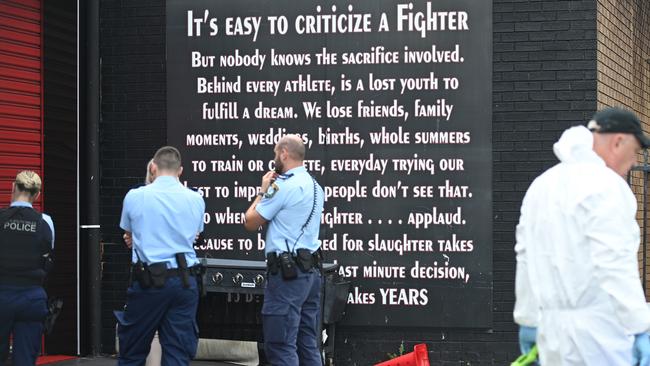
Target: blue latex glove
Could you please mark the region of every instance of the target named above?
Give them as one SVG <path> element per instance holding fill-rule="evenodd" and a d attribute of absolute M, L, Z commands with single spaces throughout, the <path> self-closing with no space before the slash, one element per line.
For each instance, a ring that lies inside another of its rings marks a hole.
<path fill-rule="evenodd" d="M 633 355 L 634 355 L 634 365 L 646 366 L 650 366 L 650 337 L 648 333 L 641 333 L 636 335 L 635 335 Z"/>
<path fill-rule="evenodd" d="M 519 331 L 519 340 L 520 350 L 523 355 L 529 353 L 532 348 L 536 343 L 537 329 L 536 327 L 520 326 Z M 649 345 L 650 347 L 650 342 Z"/>

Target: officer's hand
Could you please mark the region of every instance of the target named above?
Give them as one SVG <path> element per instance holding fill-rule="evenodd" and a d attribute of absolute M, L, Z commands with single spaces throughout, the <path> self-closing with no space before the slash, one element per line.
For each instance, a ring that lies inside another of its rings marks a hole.
<path fill-rule="evenodd" d="M 648 333 L 640 333 L 635 336 L 633 355 L 634 355 L 634 365 L 646 366 L 650 365 L 650 337 Z"/>
<path fill-rule="evenodd" d="M 123 239 L 128 248 L 131 249 L 132 247 L 133 242 L 132 241 L 132 234 L 128 232 L 125 232 L 123 235 Z"/>
<path fill-rule="evenodd" d="M 266 193 L 268 190 L 271 184 L 274 182 L 278 175 L 275 171 L 269 171 L 264 175 L 262 179 L 261 190 L 262 193 Z"/>
<path fill-rule="evenodd" d="M 522 354 L 528 354 L 536 342 L 537 328 L 535 327 L 520 326 L 519 331 L 519 340 L 520 350 Z"/>

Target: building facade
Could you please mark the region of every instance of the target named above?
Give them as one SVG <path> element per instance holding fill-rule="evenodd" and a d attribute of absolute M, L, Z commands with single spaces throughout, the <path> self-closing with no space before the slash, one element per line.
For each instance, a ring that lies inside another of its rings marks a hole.
<path fill-rule="evenodd" d="M 650 3 L 643 0 L 492 0 L 492 200 L 493 204 L 492 283 L 492 325 L 487 329 L 340 327 L 336 337 L 336 365 L 367 365 L 387 359 L 387 354 L 397 352 L 402 342 L 407 352 L 417 343 L 427 343 L 432 365 L 505 365 L 517 356 L 517 328 L 512 319 L 515 269 L 514 232 L 523 195 L 533 179 L 556 162 L 551 146 L 566 127 L 586 122 L 599 107 L 614 105 L 628 107 L 639 115 L 647 132 L 650 128 Z M 32 168 L 43 172 L 45 184 L 44 207 L 52 215 L 57 226 L 57 255 L 60 272 L 54 273 L 49 292 L 69 299 L 51 342 L 52 353 L 90 353 L 87 338 L 91 326 L 87 285 L 92 281 L 84 267 L 86 251 L 77 230 L 87 212 L 76 203 L 85 201 L 87 186 L 76 182 L 77 173 L 84 180 L 86 114 L 82 113 L 77 125 L 77 101 L 85 109 L 87 74 L 85 58 L 86 6 L 82 5 L 79 19 L 74 1 L 44 9 L 42 3 L 10 1 L 0 5 L 0 17 L 17 23 L 10 28 L 0 21 L 0 152 L 3 160 L 0 164 L 0 193 L 7 197 L 7 185 L 17 169 Z M 142 181 L 146 164 L 157 148 L 167 143 L 166 0 L 99 0 L 99 123 L 99 217 L 101 228 L 101 353 L 114 353 L 115 323 L 112 311 L 124 306 L 131 254 L 123 244 L 118 223 L 123 198 L 129 188 Z M 639 222 L 643 228 L 648 220 L 644 215 L 647 174 L 640 170 L 631 173 L 630 181 L 639 199 Z M 78 348 L 59 341 L 65 334 L 80 339 Z M 641 251 L 640 268 L 647 281 L 648 266 Z M 80 30 L 80 59 L 76 52 L 76 25 Z M 26 163 L 17 155 L 31 154 Z M 82 144 L 75 144 L 77 134 L 81 135 Z"/>

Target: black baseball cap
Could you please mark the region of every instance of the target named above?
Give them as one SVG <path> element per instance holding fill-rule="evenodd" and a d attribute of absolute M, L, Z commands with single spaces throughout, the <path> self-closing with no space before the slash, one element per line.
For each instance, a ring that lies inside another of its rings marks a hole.
<path fill-rule="evenodd" d="M 595 113 L 591 120 L 587 123 L 587 128 L 592 131 L 602 133 L 626 133 L 633 134 L 638 140 L 643 149 L 650 147 L 650 139 L 643 132 L 640 121 L 634 113 L 628 110 L 616 107 L 607 107 Z"/>

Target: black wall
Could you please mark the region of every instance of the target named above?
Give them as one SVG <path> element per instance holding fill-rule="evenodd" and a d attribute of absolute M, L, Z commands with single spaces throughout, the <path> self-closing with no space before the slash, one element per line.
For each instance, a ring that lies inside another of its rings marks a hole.
<path fill-rule="evenodd" d="M 76 113 L 76 32 L 76 1 L 72 0 L 44 1 L 43 17 L 44 97 L 44 201 L 45 211 L 52 216 L 55 226 L 55 267 L 48 277 L 46 287 L 49 297 L 60 297 L 64 302 L 64 306 L 51 335 L 45 340 L 46 352 L 52 354 L 76 354 L 77 308 L 76 300 L 77 262 L 77 220 L 75 208 L 77 204 L 76 177 L 76 132 L 77 128 Z"/>
<path fill-rule="evenodd" d="M 125 300 L 130 254 L 120 237 L 119 220 L 123 197 L 131 186 L 144 181 L 147 163 L 158 147 L 165 144 L 166 138 L 165 33 L 165 15 L 164 0 L 152 1 L 135 0 L 125 1 L 101 1 L 100 3 L 101 107 L 100 136 L 101 218 L 103 250 L 102 295 L 102 335 L 103 351 L 109 353 L 114 352 L 116 322 L 112 311 L 123 307 Z"/>
<path fill-rule="evenodd" d="M 514 298 L 514 231 L 523 194 L 534 177 L 555 163 L 551 150 L 552 144 L 566 127 L 585 122 L 596 109 L 596 0 L 574 1 L 494 0 L 493 17 L 493 73 L 494 247 L 493 258 L 494 280 L 494 326 L 492 332 L 445 329 L 392 329 L 374 328 L 339 329 L 337 336 L 337 362 L 342 365 L 367 365 L 387 358 L 386 353 L 396 353 L 403 340 L 408 353 L 416 343 L 427 342 L 433 365 L 507 364 L 517 356 L 516 327 L 511 320 Z M 104 247 L 102 294 L 103 298 L 103 351 L 109 353 L 114 351 L 114 321 L 112 310 L 121 308 L 124 304 L 129 253 L 120 239 L 119 221 L 122 199 L 128 188 L 143 179 L 147 162 L 158 147 L 166 143 L 165 26 L 165 0 L 102 0 L 101 5 L 102 108 L 101 135 L 101 221 Z"/>

